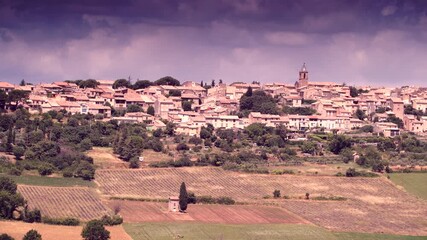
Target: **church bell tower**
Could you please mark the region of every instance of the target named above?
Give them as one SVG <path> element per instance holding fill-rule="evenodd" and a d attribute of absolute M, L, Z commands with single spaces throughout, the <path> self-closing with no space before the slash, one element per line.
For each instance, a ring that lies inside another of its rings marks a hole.
<path fill-rule="evenodd" d="M 299 79 L 295 84 L 297 88 L 299 88 L 304 87 L 308 85 L 308 73 L 305 62 L 299 72 Z"/>

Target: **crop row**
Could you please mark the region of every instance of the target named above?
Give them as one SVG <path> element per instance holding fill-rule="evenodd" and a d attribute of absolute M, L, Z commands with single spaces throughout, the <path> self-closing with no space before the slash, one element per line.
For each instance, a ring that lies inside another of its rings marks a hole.
<path fill-rule="evenodd" d="M 304 195 L 308 192 L 314 195 L 327 195 L 342 196 L 348 198 L 353 198 L 356 196 L 372 196 L 386 198 L 395 198 L 400 195 L 405 195 L 405 193 L 399 190 L 387 180 L 380 178 L 358 178 L 330 177 L 275 175 L 243 174 L 225 171 L 217 168 L 172 168 L 170 169 L 143 169 L 139 170 L 117 169 L 101 170 L 97 171 L 96 178 L 104 194 L 115 196 L 129 195 L 143 197 L 166 198 L 172 195 L 176 195 L 179 189 L 181 182 L 185 182 L 189 190 L 194 192 L 198 195 L 229 196 L 238 200 L 259 199 L 266 195 L 271 195 L 275 189 L 281 190 L 283 195 Z"/>
<path fill-rule="evenodd" d="M 67 217 L 73 217 L 85 220 L 96 218 L 108 213 L 109 211 L 102 203 L 93 191 L 87 188 L 54 187 L 28 186 L 24 186 L 20 185 L 18 188 L 19 191 L 28 202 L 30 208 L 39 208 L 43 215 L 56 218 Z"/>

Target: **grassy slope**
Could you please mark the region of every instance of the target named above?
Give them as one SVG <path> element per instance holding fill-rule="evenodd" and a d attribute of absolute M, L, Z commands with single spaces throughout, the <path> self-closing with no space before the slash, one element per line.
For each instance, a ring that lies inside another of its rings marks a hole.
<path fill-rule="evenodd" d="M 427 200 L 427 188 L 425 184 L 427 183 L 427 173 L 392 173 L 394 174 L 389 174 L 391 180 L 396 184 L 401 186 L 405 188 L 406 191 L 419 197 L 423 199 Z"/>
<path fill-rule="evenodd" d="M 125 231 L 135 240 L 150 239 L 172 239 L 178 235 L 182 236 L 186 239 L 269 239 L 320 239 L 336 240 L 343 239 L 361 240 L 364 239 L 397 239 L 426 239 L 421 237 L 417 237 L 390 235 L 359 233 L 335 233 L 316 226 L 308 225 L 276 224 L 240 225 L 210 224 L 194 223 L 143 223 L 139 224 L 124 224 Z"/>
<path fill-rule="evenodd" d="M 80 186 L 85 187 L 95 187 L 96 185 L 95 183 L 91 181 L 87 181 L 77 178 L 65 178 L 51 177 L 47 177 L 28 175 L 14 176 L 4 175 L 14 180 L 17 184 L 34 185 L 39 186 L 43 186 L 66 187 Z M 1 173 L 0 176 L 2 175 Z"/>

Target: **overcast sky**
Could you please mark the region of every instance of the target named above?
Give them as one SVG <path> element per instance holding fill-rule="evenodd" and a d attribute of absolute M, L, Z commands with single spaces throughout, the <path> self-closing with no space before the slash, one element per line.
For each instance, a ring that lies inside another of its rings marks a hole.
<path fill-rule="evenodd" d="M 181 80 L 206 81 L 222 79 L 226 82 L 245 81 L 277 82 L 294 83 L 302 64 L 306 62 L 310 81 L 331 81 L 353 85 L 379 85 L 390 86 L 413 85 L 427 86 L 427 0 L 365 0 L 361 1 L 351 0 L 242 0 L 180 1 L 94 0 L 43 0 L 0 0 L 0 81 L 19 82 L 22 78 L 29 82 L 49 82 L 70 79 L 113 79 L 124 78 L 153 80 L 169 75 Z"/>

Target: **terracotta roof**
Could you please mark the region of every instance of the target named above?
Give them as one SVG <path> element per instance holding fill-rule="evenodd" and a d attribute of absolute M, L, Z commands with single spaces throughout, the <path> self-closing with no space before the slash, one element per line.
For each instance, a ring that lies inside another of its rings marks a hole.
<path fill-rule="evenodd" d="M 16 87 L 14 85 L 7 82 L 0 82 L 0 88 L 4 88 L 13 89 Z"/>
<path fill-rule="evenodd" d="M 95 80 L 98 82 L 102 85 L 113 85 L 115 81 L 116 80 Z"/>
<path fill-rule="evenodd" d="M 55 84 L 41 84 L 41 87 L 46 88 L 59 88 L 61 87 Z"/>
<path fill-rule="evenodd" d="M 57 104 L 62 107 L 80 107 L 80 104 L 75 102 L 65 101 L 57 101 Z"/>
<path fill-rule="evenodd" d="M 94 104 L 89 104 L 86 106 L 90 109 L 102 109 L 107 110 L 111 109 L 111 107 L 102 105 Z"/>

